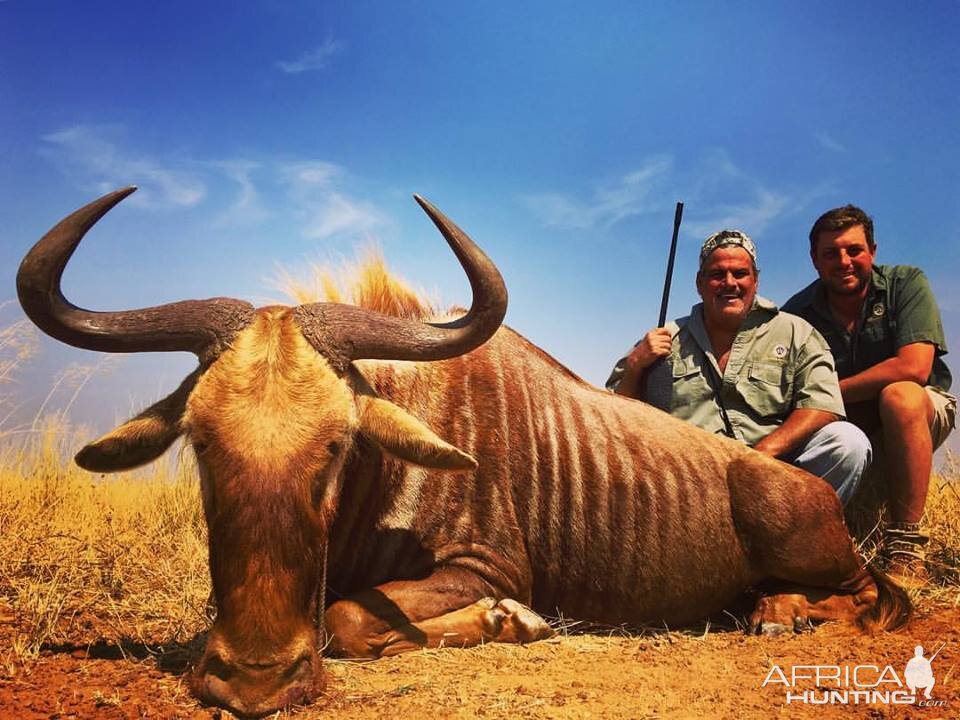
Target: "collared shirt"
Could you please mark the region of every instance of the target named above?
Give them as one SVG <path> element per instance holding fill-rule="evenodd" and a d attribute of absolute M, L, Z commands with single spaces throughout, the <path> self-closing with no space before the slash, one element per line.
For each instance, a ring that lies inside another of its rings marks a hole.
<path fill-rule="evenodd" d="M 929 342 L 935 346 L 935 358 L 927 384 L 947 391 L 951 384 L 951 374 L 942 357 L 947 351 L 940 313 L 925 274 L 917 268 L 904 265 L 892 266 L 874 265 L 870 285 L 854 331 L 848 334 L 833 318 L 822 282 L 818 279 L 792 297 L 784 306 L 784 310 L 801 316 L 813 325 L 826 339 L 834 356 L 840 379 L 852 376 L 896 355 L 900 347 L 917 342 Z"/>
<path fill-rule="evenodd" d="M 735 437 L 752 446 L 780 426 L 794 409 L 816 409 L 844 417 L 844 409 L 831 355 L 824 339 L 808 322 L 796 316 L 780 312 L 772 302 L 758 296 L 735 338 L 724 371 L 721 375 L 704 323 L 702 303 L 694 306 L 689 316 L 668 325 L 673 335 L 671 350 L 664 362 L 654 364 L 645 375 L 644 391 L 641 399 L 710 432 L 725 433 L 721 405 L 725 408 Z M 614 390 L 624 374 L 624 358 L 617 363 L 607 383 L 607 389 Z"/>

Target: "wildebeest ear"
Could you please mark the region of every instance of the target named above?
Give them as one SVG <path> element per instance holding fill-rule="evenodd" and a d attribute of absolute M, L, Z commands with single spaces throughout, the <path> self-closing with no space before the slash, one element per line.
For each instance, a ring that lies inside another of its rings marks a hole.
<path fill-rule="evenodd" d="M 199 376 L 199 369 L 186 378 L 175 391 L 114 430 L 86 446 L 77 453 L 75 460 L 80 467 L 93 472 L 112 472 L 130 469 L 154 460 L 167 450 L 172 443 L 181 433 L 180 420 L 184 412 L 186 401 Z"/>
<path fill-rule="evenodd" d="M 393 403 L 378 397 L 364 394 L 356 397 L 360 417 L 359 432 L 390 454 L 402 460 L 429 468 L 447 470 L 472 470 L 478 466 L 474 458 L 438 437 L 432 430 L 408 412 Z"/>

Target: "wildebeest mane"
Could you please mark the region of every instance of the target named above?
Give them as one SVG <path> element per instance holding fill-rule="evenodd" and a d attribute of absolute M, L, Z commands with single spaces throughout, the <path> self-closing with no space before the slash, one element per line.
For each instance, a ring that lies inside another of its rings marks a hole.
<path fill-rule="evenodd" d="M 308 264 L 306 276 L 297 276 L 282 270 L 274 284 L 292 301 L 299 304 L 314 302 L 331 302 L 346 303 L 392 316 L 417 320 L 448 320 L 465 314 L 466 310 L 457 304 L 441 311 L 442 302 L 430 298 L 425 290 L 413 288 L 409 283 L 391 270 L 379 249 L 368 249 L 359 254 L 356 260 L 342 262 L 338 265 L 319 263 Z M 584 382 L 579 376 L 538 346 L 504 325 L 530 353 L 540 356 L 563 373 L 576 380 Z"/>
<path fill-rule="evenodd" d="M 364 250 L 355 261 L 342 261 L 337 267 L 332 263 L 310 263 L 303 275 L 296 275 L 283 269 L 279 273 L 273 284 L 294 303 L 331 302 L 348 304 L 400 318 L 422 320 L 433 319 L 442 314 L 438 309 L 438 304 L 431 300 L 425 291 L 416 289 L 389 269 L 379 249 Z M 466 310 L 454 308 L 449 312 L 461 315 Z"/>

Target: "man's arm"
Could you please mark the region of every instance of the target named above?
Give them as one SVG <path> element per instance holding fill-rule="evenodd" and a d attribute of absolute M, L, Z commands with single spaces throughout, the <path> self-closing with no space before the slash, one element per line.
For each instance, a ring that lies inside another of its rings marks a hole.
<path fill-rule="evenodd" d="M 916 268 L 903 267 L 895 274 L 899 279 L 896 283 L 895 306 L 887 309 L 896 320 L 896 329 L 894 339 L 897 349 L 896 355 L 841 381 L 841 390 L 845 403 L 853 403 L 876 398 L 887 385 L 902 381 L 914 382 L 922 386 L 926 384 L 931 373 L 937 348 L 945 346 L 939 309 L 928 280 L 923 272 Z"/>
<path fill-rule="evenodd" d="M 797 408 L 790 413 L 781 425 L 755 445 L 753 449 L 773 457 L 782 457 L 801 446 L 818 430 L 839 418 L 836 414 L 820 410 Z"/>
<path fill-rule="evenodd" d="M 927 342 L 917 342 L 905 345 L 899 348 L 896 356 L 883 361 L 863 371 L 840 381 L 840 388 L 845 403 L 854 403 L 872 399 L 877 396 L 884 387 L 895 382 L 910 381 L 925 385 L 931 373 L 936 349 L 934 344 Z"/>
<path fill-rule="evenodd" d="M 793 408 L 776 429 L 755 445 L 755 449 L 773 457 L 782 457 L 804 445 L 814 433 L 830 423 L 844 417 L 844 407 L 831 353 L 825 340 L 814 328 L 797 317 L 797 333 L 792 344 L 797 350 L 797 362 L 793 379 L 794 383 Z"/>
<path fill-rule="evenodd" d="M 622 378 L 614 388 L 615 393 L 628 397 L 637 398 L 639 391 L 640 381 L 643 375 L 643 369 L 627 364 Z"/>

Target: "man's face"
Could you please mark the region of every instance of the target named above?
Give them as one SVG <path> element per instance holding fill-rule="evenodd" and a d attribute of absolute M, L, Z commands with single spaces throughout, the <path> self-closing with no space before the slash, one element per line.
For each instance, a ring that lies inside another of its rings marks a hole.
<path fill-rule="evenodd" d="M 859 224 L 842 230 L 820 232 L 810 257 L 828 293 L 839 295 L 865 295 L 870 280 L 876 248 L 869 246 L 863 227 Z"/>
<path fill-rule="evenodd" d="M 738 327 L 751 309 L 756 294 L 758 279 L 749 254 L 741 247 L 727 246 L 718 249 L 711 253 L 697 277 L 697 289 L 703 301 L 705 317 L 708 323 L 730 328 Z"/>

